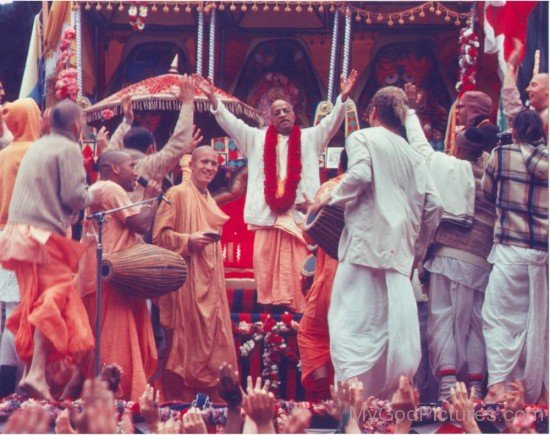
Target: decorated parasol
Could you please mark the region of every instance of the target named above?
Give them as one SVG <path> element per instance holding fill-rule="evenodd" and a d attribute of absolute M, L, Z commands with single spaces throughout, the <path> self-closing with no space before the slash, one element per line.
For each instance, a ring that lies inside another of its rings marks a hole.
<path fill-rule="evenodd" d="M 178 74 L 165 74 L 157 77 L 152 77 L 126 87 L 92 106 L 86 110 L 87 122 L 94 123 L 104 119 L 104 110 L 108 109 L 113 112 L 116 117 L 120 112 L 122 99 L 127 95 L 131 95 L 132 106 L 135 111 L 177 111 L 181 108 L 181 104 L 175 96 L 174 90 L 179 86 L 179 82 L 182 76 Z M 233 114 L 246 120 L 255 125 L 261 124 L 262 120 L 258 111 L 230 94 L 218 88 L 215 88 L 216 95 Z M 195 87 L 194 107 L 196 112 L 209 112 L 210 104 L 207 98 L 199 89 Z"/>

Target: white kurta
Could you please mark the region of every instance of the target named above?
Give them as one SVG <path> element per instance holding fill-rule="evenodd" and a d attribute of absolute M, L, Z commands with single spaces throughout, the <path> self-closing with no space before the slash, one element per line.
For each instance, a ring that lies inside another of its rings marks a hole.
<path fill-rule="evenodd" d="M 417 307 L 410 279 L 414 258 L 422 256 L 426 246 L 431 240 L 442 214 L 442 206 L 422 156 L 410 148 L 404 139 L 382 127 L 376 127 L 355 132 L 347 139 L 348 169 L 340 184 L 333 190 L 330 205 L 345 205 L 345 228 L 340 241 L 339 250 L 340 263 L 334 281 L 328 319 L 332 357 L 336 380 L 345 380 L 356 376 L 364 382 L 365 390 L 376 397 L 387 397 L 395 391 L 400 375 L 412 376 L 416 371 L 421 358 L 421 351 Z"/>
<path fill-rule="evenodd" d="M 533 403 L 539 399 L 543 385 L 548 389 L 548 268 L 548 252 L 541 251 L 512 246 L 495 244 L 487 261 L 494 264 L 486 291 L 482 314 L 483 320 L 483 333 L 486 345 L 489 376 L 488 385 L 515 380 L 521 380 L 524 386 L 526 403 Z"/>
<path fill-rule="evenodd" d="M 436 255 L 423 266 L 430 272 L 430 295 L 429 300 L 430 308 L 427 329 L 429 348 L 430 364 L 435 376 L 439 376 L 441 371 L 453 370 L 457 373 L 464 371 L 469 374 L 482 375 L 485 370 L 485 349 L 483 339 L 481 313 L 484 297 L 484 293 L 488 280 L 490 271 L 458 259 Z"/>

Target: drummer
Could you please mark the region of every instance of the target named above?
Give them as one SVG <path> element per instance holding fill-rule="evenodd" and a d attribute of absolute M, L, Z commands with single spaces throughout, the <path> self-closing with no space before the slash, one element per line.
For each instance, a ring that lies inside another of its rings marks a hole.
<path fill-rule="evenodd" d="M 145 389 L 148 377 L 155 372 L 157 361 L 157 355 L 151 322 L 145 299 L 137 297 L 128 297 L 105 283 L 102 295 L 102 308 L 100 364 L 118 364 L 122 370 L 120 399 L 137 401 Z M 87 214 L 132 205 L 129 194 L 136 186 L 137 175 L 135 170 L 136 162 L 129 154 L 121 151 L 107 151 L 100 157 L 99 166 L 100 180 L 90 187 L 91 192 L 101 192 L 102 201 L 92 203 Z M 132 207 L 107 215 L 103 229 L 103 248 L 106 255 L 143 243 L 141 236 L 149 231 L 159 202 L 155 202 L 138 207 Z M 77 283 L 90 320 L 91 327 L 95 332 L 96 308 L 96 246 L 97 224 L 87 221 L 83 237 L 88 248 L 81 261 Z M 157 182 L 151 180 L 144 191 L 144 198 L 154 198 L 159 195 L 160 189 Z M 92 375 L 93 366 L 89 364 L 85 369 L 88 375 Z"/>
<path fill-rule="evenodd" d="M 324 252 L 322 248 L 318 247 L 316 265 L 313 283 L 311 289 L 306 295 L 306 307 L 299 328 L 297 337 L 302 366 L 302 383 L 307 392 L 311 392 L 313 402 L 319 402 L 323 400 L 331 400 L 330 385 L 334 375 L 334 370 L 331 362 L 328 323 L 327 319 L 333 282 L 338 264 L 338 260 L 332 258 Z M 339 175 L 324 183 L 320 188 L 315 197 L 316 201 L 326 192 L 330 192 L 339 183 L 347 169 L 347 151 L 342 150 L 339 167 Z M 308 236 L 304 231 L 304 239 L 309 242 Z"/>

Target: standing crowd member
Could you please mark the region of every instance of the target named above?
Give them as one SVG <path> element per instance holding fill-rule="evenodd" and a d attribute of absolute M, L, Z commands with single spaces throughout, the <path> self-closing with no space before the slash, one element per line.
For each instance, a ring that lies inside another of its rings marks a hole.
<path fill-rule="evenodd" d="M 217 153 L 210 146 L 201 146 L 194 151 L 190 163 L 191 177 L 179 185 L 169 189 L 165 196 L 173 205 L 161 204 L 154 226 L 153 235 L 154 243 L 179 254 L 185 258 L 188 268 L 187 281 L 180 290 L 161 297 L 159 303 L 161 324 L 168 332 L 167 344 L 169 353 L 162 380 L 162 390 L 165 400 L 176 400 L 191 401 L 197 393 L 207 393 L 215 402 L 218 397 L 216 389 L 219 367 L 225 362 L 237 367 L 236 357 L 224 277 L 223 254 L 219 238 L 223 225 L 229 218 L 220 209 L 206 188 L 214 177 L 218 168 Z"/>
<path fill-rule="evenodd" d="M 6 148 L 0 151 L 0 233 L 6 225 L 8 218 L 8 212 L 15 182 L 21 161 L 32 143 L 40 137 L 40 111 L 33 99 L 25 98 L 4 105 L 0 112 L 7 128 L 13 134 L 13 139 Z M 5 328 L 2 333 L 0 345 L 0 398 L 14 392 L 17 375 L 22 365 L 15 349 L 13 332 Z M 19 291 L 16 277 L 13 271 L 5 269 L 0 266 L 0 303 L 6 311 L 2 323 L 9 317 L 19 302 Z"/>
<path fill-rule="evenodd" d="M 329 329 L 327 319 L 334 278 L 338 264 L 338 260 L 331 258 L 321 247 L 317 247 L 316 258 L 316 264 L 312 286 L 306 295 L 306 306 L 299 327 L 297 338 L 300 353 L 302 380 L 305 389 L 313 392 L 315 401 L 331 400 L 330 388 L 334 374 L 334 370 L 331 362 Z M 317 200 L 328 192 L 335 188 L 342 179 L 347 168 L 347 156 L 346 151 L 342 149 L 339 168 L 340 175 L 324 183 L 316 193 L 315 200 Z M 308 241 L 308 236 L 304 233 L 304 238 Z"/>
<path fill-rule="evenodd" d="M 516 83 L 518 70 L 521 60 L 521 54 L 523 51 L 523 45 L 520 40 L 513 38 L 514 47 L 508 58 L 507 68 L 503 82 L 501 93 L 504 114 L 509 127 L 512 126 L 514 117 L 524 108 L 521 99 L 519 91 Z M 529 101 L 529 108 L 538 113 L 541 118 L 546 139 L 548 138 L 548 120 L 549 114 L 548 110 L 549 98 L 549 77 L 548 73 L 541 73 L 537 71 L 534 74 L 526 89 Z"/>
<path fill-rule="evenodd" d="M 295 114 L 290 103 L 283 100 L 275 100 L 270 107 L 271 123 L 267 131 L 248 126 L 229 112 L 214 94 L 213 85 L 202 78 L 197 84 L 211 102 L 213 114 L 219 124 L 234 141 L 248 161 L 249 173 L 244 216 L 244 220 L 255 233 L 254 244 L 254 269 L 259 303 L 269 306 L 283 307 L 301 313 L 305 306 L 305 299 L 301 292 L 300 277 L 300 267 L 308 252 L 299 227 L 303 222 L 308 203 L 320 186 L 318 163 L 319 157 L 338 130 L 346 112 L 346 102 L 356 82 L 357 73 L 354 69 L 348 78 L 341 77 L 341 92 L 331 113 L 316 126 L 302 129 L 295 124 Z"/>
<path fill-rule="evenodd" d="M 482 330 L 481 310 L 491 267 L 487 260 L 492 244 L 495 215 L 494 206 L 486 200 L 481 189 L 481 179 L 485 169 L 479 162 L 486 144 L 486 139 L 482 131 L 476 128 L 471 128 L 458 133 L 456 143 L 456 157 L 471 164 L 476 184 L 475 199 L 475 210 L 472 228 L 468 228 L 444 221 L 440 223 L 430 257 L 423 267 L 430 272 L 428 333 L 430 364 L 435 374 L 439 379 L 439 400 L 448 400 L 451 394 L 450 389 L 455 386 L 457 374 L 466 371 L 470 387 L 475 387 L 476 397 L 481 398 L 481 390 L 485 369 L 485 351 Z"/>
<path fill-rule="evenodd" d="M 16 179 L 9 211 L 8 221 L 0 237 L 0 261 L 2 265 L 15 271 L 22 300 L 7 322 L 7 326 L 15 335 L 15 344 L 17 352 L 26 365 L 26 372 L 19 385 L 21 390 L 37 398 L 51 399 L 45 373 L 47 361 L 69 359 L 78 359 L 93 349 L 93 336 L 89 326 L 85 309 L 73 283 L 73 274 L 76 270 L 83 246 L 65 237 L 75 214 L 93 201 L 93 196 L 87 189 L 80 150 L 76 141 L 84 124 L 82 109 L 72 102 L 62 101 L 55 106 L 51 114 L 51 133 L 33 143 L 23 157 Z"/>
<path fill-rule="evenodd" d="M 533 402 L 542 397 L 547 401 L 548 387 L 548 179 L 548 149 L 544 142 L 544 127 L 540 117 L 535 111 L 525 110 L 514 116 L 512 134 L 514 143 L 494 148 L 481 183 L 486 198 L 496 205 L 496 223 L 494 233 L 494 245 L 488 259 L 493 266 L 489 279 L 482 312 L 483 330 L 486 346 L 489 377 L 488 383 L 489 391 L 485 401 L 500 402 L 505 398 L 505 382 L 512 380 L 521 380 L 524 386 L 526 400 Z"/>
<path fill-rule="evenodd" d="M 117 364 L 122 370 L 121 386 L 123 399 L 137 401 L 144 390 L 148 379 L 156 370 L 157 354 L 151 322 L 145 299 L 125 294 L 112 287 L 109 283 L 104 283 L 101 304 L 101 333 L 100 364 Z M 90 204 L 88 214 L 132 205 L 129 194 L 136 186 L 137 175 L 135 170 L 136 162 L 129 154 L 121 151 L 107 151 L 99 158 L 99 169 L 100 179 L 89 188 L 91 193 L 99 192 L 100 200 Z M 155 214 L 158 202 L 132 207 L 112 213 L 106 218 L 103 230 L 103 249 L 106 256 L 121 250 L 130 248 L 143 242 L 141 236 L 149 231 Z M 97 223 L 87 221 L 84 242 L 88 247 L 80 264 L 80 276 L 86 271 L 87 280 L 79 276 L 79 290 L 88 314 L 91 328 L 95 331 L 96 317 L 96 282 L 95 277 L 96 265 L 95 236 L 98 230 Z M 160 192 L 157 182 L 150 181 L 144 191 L 144 199 L 157 197 Z M 88 364 L 88 377 L 93 374 L 93 366 Z"/>
<path fill-rule="evenodd" d="M 374 95 L 369 108 L 369 122 L 372 127 L 355 132 L 347 139 L 348 170 L 338 186 L 320 204 L 345 206 L 345 226 L 339 245 L 339 264 L 334 281 L 328 319 L 329 323 L 331 352 L 336 381 L 360 380 L 370 394 L 380 397 L 388 396 L 394 391 L 401 375 L 413 376 L 420 362 L 420 340 L 416 304 L 410 280 L 414 265 L 423 255 L 434 234 L 442 214 L 442 207 L 423 157 L 411 148 L 399 133 L 407 115 L 406 95 L 400 88 L 385 86 Z"/>

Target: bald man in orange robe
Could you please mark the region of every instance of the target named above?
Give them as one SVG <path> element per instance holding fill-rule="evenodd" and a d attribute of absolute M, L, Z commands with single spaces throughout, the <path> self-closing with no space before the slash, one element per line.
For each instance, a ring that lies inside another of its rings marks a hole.
<path fill-rule="evenodd" d="M 165 400 L 175 400 L 192 401 L 198 392 L 208 394 L 213 401 L 220 401 L 216 386 L 220 365 L 225 362 L 237 366 L 236 357 L 224 277 L 222 245 L 216 235 L 221 233 L 222 226 L 229 218 L 219 208 L 206 188 L 216 174 L 218 165 L 217 156 L 213 149 L 204 145 L 194 151 L 190 163 L 191 177 L 167 191 L 166 196 L 173 205 L 161 204 L 154 224 L 153 237 L 154 243 L 182 255 L 188 264 L 188 277 L 183 287 L 177 291 L 161 297 L 159 303 L 161 325 L 167 330 L 169 354 L 161 382 L 161 390 Z"/>

